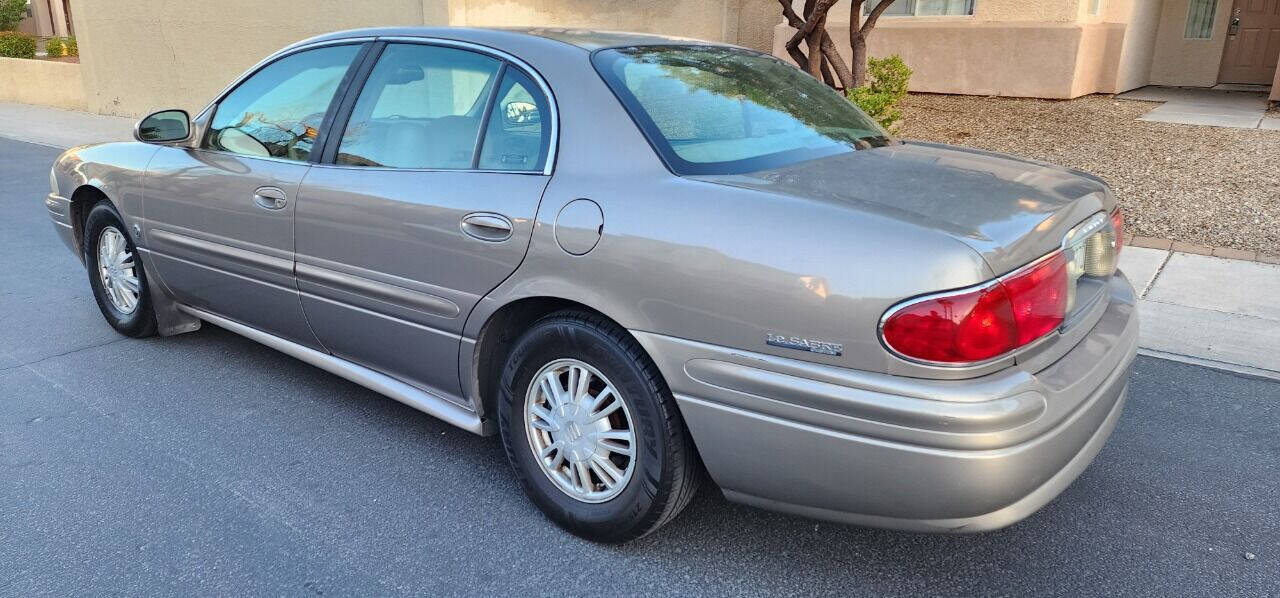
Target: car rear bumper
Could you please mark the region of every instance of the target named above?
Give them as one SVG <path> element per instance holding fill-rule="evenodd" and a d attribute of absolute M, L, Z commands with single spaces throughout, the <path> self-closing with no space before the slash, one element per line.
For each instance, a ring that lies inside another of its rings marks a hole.
<path fill-rule="evenodd" d="M 923 531 L 972 532 L 1002 528 L 1030 515 L 1059 494 L 1086 468 L 1111 434 L 1126 399 L 1128 374 L 1137 349 L 1138 320 L 1132 286 L 1119 274 L 1109 283 L 1110 303 L 1088 333 L 1061 358 L 1033 373 L 1015 366 L 993 374 L 967 380 L 926 380 L 855 371 L 740 351 L 641 332 L 636 333 L 667 378 L 708 471 L 730 499 L 770 509 L 819 518 L 889 528 Z"/>

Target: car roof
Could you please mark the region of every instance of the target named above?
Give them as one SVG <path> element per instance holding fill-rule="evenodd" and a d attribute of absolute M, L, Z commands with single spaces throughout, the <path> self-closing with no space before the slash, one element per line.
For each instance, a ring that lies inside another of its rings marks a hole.
<path fill-rule="evenodd" d="M 707 41 L 656 34 L 567 28 L 529 27 L 489 28 L 407 26 L 353 29 L 325 34 L 295 43 L 291 47 L 320 42 L 363 37 L 419 37 L 445 39 L 483 44 L 505 42 L 517 44 L 538 40 L 549 40 L 561 43 L 562 47 L 572 47 L 588 51 L 604 48 L 643 45 L 726 45 Z"/>
<path fill-rule="evenodd" d="M 566 28 L 511 28 L 504 30 L 552 39 L 590 50 L 609 47 L 652 45 L 669 45 L 712 44 L 712 42 L 679 37 L 645 33 Z"/>

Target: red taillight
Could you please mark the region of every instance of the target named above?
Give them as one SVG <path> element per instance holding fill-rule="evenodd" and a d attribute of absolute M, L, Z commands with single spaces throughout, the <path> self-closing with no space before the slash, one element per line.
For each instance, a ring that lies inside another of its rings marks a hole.
<path fill-rule="evenodd" d="M 1034 341 L 1058 328 L 1064 320 L 1068 301 L 1067 259 L 1060 251 L 1023 270 L 977 289 L 930 297 L 912 302 L 890 312 L 882 328 L 883 339 L 891 349 L 906 357 L 932 362 L 963 363 L 983 361 L 1003 354 Z"/>
<path fill-rule="evenodd" d="M 1119 207 L 1116 207 L 1110 216 L 1112 226 L 1115 237 L 1115 250 L 1117 257 L 1123 246 L 1124 230 L 1124 221 L 1122 213 Z"/>

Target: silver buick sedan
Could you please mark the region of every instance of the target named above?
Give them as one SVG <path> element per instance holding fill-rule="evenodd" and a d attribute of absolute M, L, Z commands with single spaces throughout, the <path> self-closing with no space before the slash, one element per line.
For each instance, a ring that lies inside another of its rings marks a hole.
<path fill-rule="evenodd" d="M 644 35 L 579 31 L 400 28 L 337 32 L 292 45 L 251 68 L 194 117 L 171 109 L 143 118 L 132 141 L 74 148 L 56 160 L 46 204 L 58 234 L 83 262 L 101 313 L 116 330 L 131 337 L 188 333 L 207 323 L 223 327 L 480 435 L 499 434 L 516 478 L 545 515 L 576 535 L 609 543 L 637 538 L 674 519 L 706 478 L 734 501 L 816 518 L 906 530 L 968 532 L 1007 527 L 1046 505 L 1081 473 L 1103 446 L 1122 411 L 1138 328 L 1133 287 L 1116 269 L 1123 223 L 1107 185 L 1080 171 L 986 152 L 894 139 L 848 101 L 804 73 L 770 56 L 734 47 Z"/>

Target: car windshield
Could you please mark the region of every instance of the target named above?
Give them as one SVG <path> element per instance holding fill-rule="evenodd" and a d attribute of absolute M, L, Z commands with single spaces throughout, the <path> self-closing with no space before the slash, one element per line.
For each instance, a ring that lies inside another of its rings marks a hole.
<path fill-rule="evenodd" d="M 892 143 L 886 132 L 856 106 L 808 74 L 773 57 L 746 50 L 719 46 L 682 46 L 666 45 L 608 49 L 597 52 L 592 62 L 672 170 L 679 175 L 732 174 L 756 171 Z"/>

